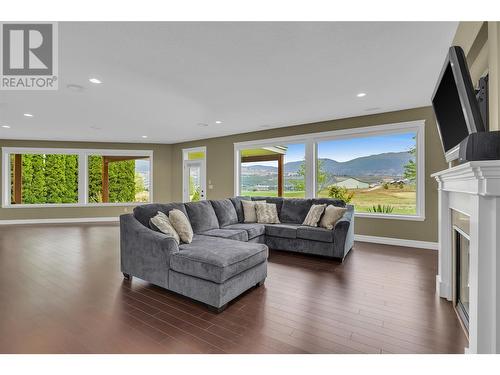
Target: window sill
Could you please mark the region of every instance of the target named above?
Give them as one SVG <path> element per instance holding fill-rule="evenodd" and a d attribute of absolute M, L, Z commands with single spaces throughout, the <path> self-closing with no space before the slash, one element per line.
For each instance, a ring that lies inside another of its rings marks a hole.
<path fill-rule="evenodd" d="M 406 215 L 388 214 L 366 213 L 355 213 L 355 217 L 358 218 L 382 219 L 400 220 L 415 221 L 423 221 L 425 220 L 425 216 L 419 215 Z"/>
<path fill-rule="evenodd" d="M 12 208 L 16 209 L 31 208 L 72 208 L 95 207 L 134 207 L 143 204 L 149 204 L 153 202 L 137 202 L 135 203 L 92 203 L 84 204 L 76 203 L 54 204 L 21 204 L 17 205 L 13 204 L 6 205 L 2 205 L 2 208 Z"/>

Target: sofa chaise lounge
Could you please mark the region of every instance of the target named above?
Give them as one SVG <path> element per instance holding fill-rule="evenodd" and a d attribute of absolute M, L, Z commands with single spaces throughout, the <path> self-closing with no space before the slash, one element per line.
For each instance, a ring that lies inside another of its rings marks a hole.
<path fill-rule="evenodd" d="M 353 206 L 346 205 L 347 211 L 332 230 L 301 225 L 312 204 L 328 203 L 338 206 L 346 206 L 342 201 L 331 199 L 307 199 L 253 198 L 276 204 L 281 224 L 244 223 L 243 211 L 241 201 L 252 199 L 247 197 L 237 197 L 228 199 L 185 203 L 147 204 L 136 207 L 132 214 L 120 215 L 120 233 L 121 269 L 126 279 L 134 276 L 159 286 L 206 304 L 216 311 L 222 311 L 230 301 L 252 287 L 262 285 L 267 275 L 268 247 L 276 249 L 326 256 L 343 260 L 353 244 Z M 193 242 L 179 244 L 172 238 L 150 228 L 148 221 L 160 211 L 167 214 L 173 209 L 181 210 L 190 221 L 194 233 Z"/>

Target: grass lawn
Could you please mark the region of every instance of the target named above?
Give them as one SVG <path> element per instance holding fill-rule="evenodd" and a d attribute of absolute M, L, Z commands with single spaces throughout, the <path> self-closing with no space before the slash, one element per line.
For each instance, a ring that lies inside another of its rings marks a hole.
<path fill-rule="evenodd" d="M 389 205 L 395 207 L 391 214 L 405 214 L 407 215 L 416 214 L 416 193 L 414 185 L 407 185 L 401 188 L 390 186 L 387 190 L 381 187 L 374 189 L 354 189 L 355 194 L 351 202 L 355 207 L 356 212 L 367 212 L 374 204 Z M 264 197 L 269 196 L 277 196 L 277 191 L 251 191 L 247 192 L 242 192 L 241 195 L 246 196 Z M 305 197 L 305 191 L 285 191 L 285 197 L 292 198 L 301 198 Z M 328 197 L 327 191 L 325 190 L 318 193 L 318 197 Z"/>

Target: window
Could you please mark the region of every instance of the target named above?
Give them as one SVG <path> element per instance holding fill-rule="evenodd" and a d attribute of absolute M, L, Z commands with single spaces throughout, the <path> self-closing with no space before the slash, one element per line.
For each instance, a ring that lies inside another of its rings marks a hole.
<path fill-rule="evenodd" d="M 424 220 L 424 121 L 411 122 L 350 129 L 257 141 L 235 143 L 235 195 L 259 196 L 306 197 L 340 197 L 354 205 L 357 216 L 392 218 L 415 220 Z"/>
<path fill-rule="evenodd" d="M 2 148 L 3 182 L 3 207 L 19 207 L 89 205 L 114 204 L 118 205 L 152 201 L 152 173 L 151 169 L 152 157 L 152 151 L 93 150 L 77 149 L 72 150 L 58 149 Z"/>
<path fill-rule="evenodd" d="M 415 166 L 416 146 L 416 132 L 410 132 L 366 137 L 356 137 L 330 141 L 318 142 L 317 147 L 317 180 L 316 189 L 318 197 L 327 197 L 335 191 L 341 195 L 350 197 L 357 213 L 377 213 L 411 215 L 416 215 L 416 170 Z"/>
<path fill-rule="evenodd" d="M 271 196 L 294 197 L 296 198 L 305 197 L 305 144 L 287 144 L 285 145 L 277 145 L 254 148 L 242 149 L 240 153 L 241 176 L 240 181 L 240 190 L 242 195 L 253 196 Z"/>

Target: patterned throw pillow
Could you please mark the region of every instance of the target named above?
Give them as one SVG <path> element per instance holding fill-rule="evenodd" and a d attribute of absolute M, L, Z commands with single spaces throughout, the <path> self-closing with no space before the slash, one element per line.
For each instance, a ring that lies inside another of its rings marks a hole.
<path fill-rule="evenodd" d="M 185 243 L 191 243 L 193 238 L 193 230 L 189 221 L 185 214 L 181 211 L 177 209 L 174 209 L 169 212 L 168 218 L 171 224 L 179 236 L 181 241 Z"/>
<path fill-rule="evenodd" d="M 241 202 L 243 209 L 244 223 L 255 223 L 257 220 L 255 205 L 258 203 L 255 201 L 250 201 L 242 200 Z"/>
<path fill-rule="evenodd" d="M 275 224 L 280 223 L 278 216 L 276 204 L 272 203 L 263 203 L 259 202 L 259 203 L 255 205 L 255 208 L 257 220 L 258 223 L 269 224 Z"/>
<path fill-rule="evenodd" d="M 323 213 L 324 212 L 327 205 L 325 204 L 319 204 L 317 205 L 313 204 L 309 210 L 309 211 L 303 223 L 301 224 L 308 226 L 317 227 Z"/>
<path fill-rule="evenodd" d="M 172 238 L 179 244 L 180 240 L 179 236 L 177 232 L 170 222 L 167 216 L 162 212 L 158 211 L 156 216 L 150 219 L 150 226 L 153 230 L 157 230 L 163 233 Z"/>
<path fill-rule="evenodd" d="M 332 230 L 335 225 L 337 222 L 344 214 L 347 210 L 347 208 L 339 207 L 332 205 L 328 205 L 325 210 L 324 214 L 320 221 L 319 226 L 331 230 Z"/>

